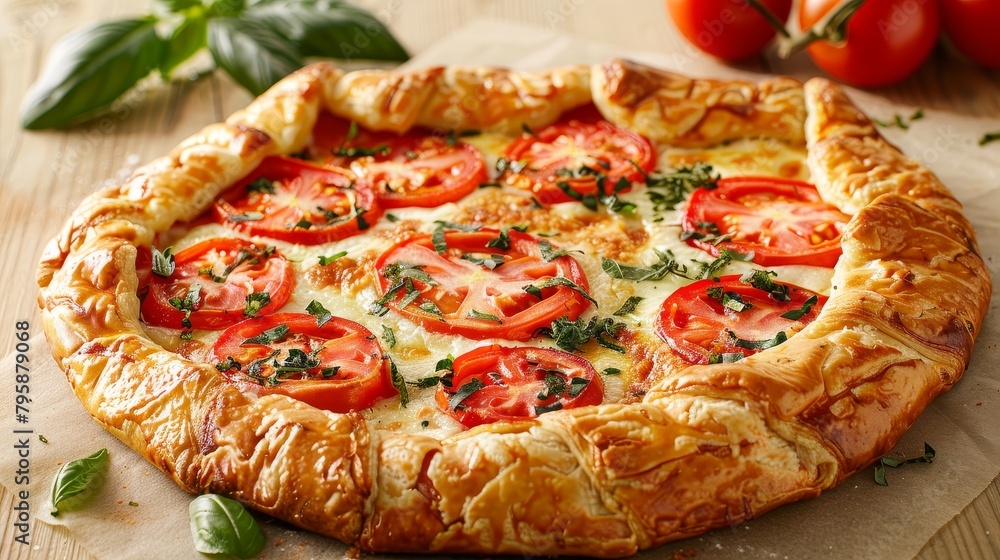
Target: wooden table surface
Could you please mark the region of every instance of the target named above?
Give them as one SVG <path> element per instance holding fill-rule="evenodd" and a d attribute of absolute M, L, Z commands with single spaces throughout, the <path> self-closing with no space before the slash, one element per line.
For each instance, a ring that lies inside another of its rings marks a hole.
<path fill-rule="evenodd" d="M 209 122 L 218 121 L 249 102 L 250 96 L 219 72 L 201 81 L 155 84 L 100 126 L 95 123 L 65 132 L 25 132 L 18 127 L 20 102 L 27 87 L 37 76 L 47 51 L 56 39 L 75 28 L 97 20 L 143 12 L 147 5 L 119 0 L 0 0 L 0 160 L 0 223 L 3 241 L 0 253 L 0 339 L 4 353 L 13 349 L 15 321 L 30 320 L 32 334 L 40 333 L 34 272 L 41 250 L 80 201 L 104 182 L 123 178 L 134 166 L 160 155 Z M 431 0 L 366 0 L 359 3 L 379 14 L 411 53 L 417 53 L 450 32 L 476 18 L 489 17 L 532 24 L 631 49 L 685 53 L 695 66 L 706 58 L 691 51 L 670 22 L 660 0 Z M 890 100 L 911 105 L 982 116 L 1000 116 L 1000 73 L 980 68 L 959 59 L 939 46 L 928 64 L 905 82 L 879 92 Z M 917 556 L 922 559 L 1000 558 L 1000 485 L 995 479 L 985 492 L 936 534 Z M 62 529 L 36 523 L 29 548 L 12 542 L 11 494 L 4 489 L 0 498 L 0 558 L 66 558 L 76 560 L 92 558 Z M 804 56 L 787 62 L 769 54 L 741 65 L 744 69 L 773 73 L 820 74 Z"/>

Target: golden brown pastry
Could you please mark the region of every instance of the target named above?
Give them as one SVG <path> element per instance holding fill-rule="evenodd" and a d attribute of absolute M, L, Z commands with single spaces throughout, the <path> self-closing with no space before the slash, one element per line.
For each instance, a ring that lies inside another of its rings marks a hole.
<path fill-rule="evenodd" d="M 45 330 L 55 358 L 84 406 L 104 426 L 190 492 L 221 492 L 291 523 L 373 551 L 496 553 L 617 557 L 751 518 L 788 501 L 817 495 L 886 452 L 932 399 L 961 378 L 988 304 L 991 282 L 959 204 L 929 171 L 885 142 L 835 84 L 815 79 L 804 86 L 780 77 L 760 84 L 693 80 L 623 61 L 613 61 L 590 70 L 580 67 L 526 74 L 487 68 L 437 68 L 414 72 L 342 72 L 324 63 L 296 72 L 222 124 L 210 125 L 118 186 L 88 197 L 45 251 L 37 273 Z M 810 170 L 823 196 L 854 216 L 843 237 L 843 254 L 835 270 L 831 298 L 817 320 L 786 343 L 736 363 L 677 368 L 672 361 L 656 361 L 645 396 L 634 404 L 607 404 L 546 414 L 533 421 L 487 425 L 442 440 L 372 428 L 359 413 L 335 414 L 277 395 L 242 393 L 209 364 L 188 360 L 153 343 L 140 325 L 135 261 L 138 247 L 149 247 L 156 233 L 201 214 L 224 189 L 252 171 L 265 156 L 302 150 L 322 108 L 375 129 L 405 130 L 412 126 L 509 131 L 551 123 L 564 111 L 592 100 L 609 120 L 667 144 L 705 147 L 745 137 L 767 136 L 793 143 L 808 141 Z"/>

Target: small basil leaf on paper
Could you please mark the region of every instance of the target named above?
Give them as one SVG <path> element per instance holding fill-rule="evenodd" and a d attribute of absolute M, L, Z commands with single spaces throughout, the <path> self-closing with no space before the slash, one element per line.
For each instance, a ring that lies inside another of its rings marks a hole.
<path fill-rule="evenodd" d="M 109 459 L 108 449 L 104 448 L 87 457 L 71 461 L 62 465 L 54 477 L 51 495 L 51 499 L 53 507 L 52 516 L 58 516 L 60 504 L 68 502 L 66 506 L 72 506 L 80 499 L 85 499 L 89 494 L 88 490 L 97 490 L 103 481 L 105 468 Z"/>
<path fill-rule="evenodd" d="M 255 557 L 265 546 L 265 536 L 252 515 L 237 501 L 214 494 L 205 494 L 194 499 L 189 506 L 189 521 L 196 550 L 205 554 L 215 554 L 235 556 L 243 559 Z"/>
<path fill-rule="evenodd" d="M 207 21 L 203 14 L 197 13 L 179 20 L 176 25 L 172 28 L 159 65 L 159 70 L 164 79 L 168 79 L 175 68 L 188 59 L 207 44 Z"/>
<path fill-rule="evenodd" d="M 390 61 L 406 61 L 409 57 L 406 51 L 393 37 L 380 21 L 363 10 L 337 2 L 306 0 L 301 2 L 291 3 L 269 1 L 256 3 L 242 17 L 263 24 L 292 43 L 303 56 L 329 57 L 348 60 L 355 59 Z"/>
<path fill-rule="evenodd" d="M 260 95 L 280 79 L 300 68 L 303 64 L 298 54 L 291 49 L 283 40 L 270 29 L 255 21 L 232 18 L 217 18 L 209 21 L 208 30 L 208 47 L 216 64 L 225 71 L 238 83 L 255 95 Z"/>
<path fill-rule="evenodd" d="M 41 74 L 26 94 L 22 111 L 22 126 L 28 130 L 61 127 L 79 122 L 105 109 L 160 64 L 164 43 L 156 34 L 154 17 L 102 22 L 82 28 L 63 37 L 52 47 Z"/>

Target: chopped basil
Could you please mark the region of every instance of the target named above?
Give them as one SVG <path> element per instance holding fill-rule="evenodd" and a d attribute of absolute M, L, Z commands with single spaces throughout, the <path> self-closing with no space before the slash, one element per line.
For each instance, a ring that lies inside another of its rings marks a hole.
<path fill-rule="evenodd" d="M 431 301 L 426 301 L 417 306 L 422 310 L 438 316 L 442 316 L 442 313 L 435 303 Z"/>
<path fill-rule="evenodd" d="M 903 460 L 896 459 L 889 456 L 882 457 L 875 469 L 875 480 L 877 484 L 884 486 L 888 486 L 886 475 L 885 467 L 898 468 L 906 464 L 921 463 L 932 463 L 936 455 L 935 450 L 925 442 L 924 445 L 924 454 L 921 456 Z"/>
<path fill-rule="evenodd" d="M 247 194 L 252 193 L 275 194 L 276 190 L 273 182 L 265 177 L 260 177 L 246 185 Z"/>
<path fill-rule="evenodd" d="M 433 387 L 437 385 L 441 382 L 441 376 L 428 376 L 430 377 L 421 378 L 414 382 L 407 383 L 410 385 L 419 388 L 428 388 Z"/>
<path fill-rule="evenodd" d="M 723 242 L 730 241 L 732 237 L 730 234 L 723 234 L 718 225 L 712 222 L 697 222 L 695 230 L 684 230 L 680 235 L 680 239 L 684 241 L 691 239 L 698 240 L 715 245 Z"/>
<path fill-rule="evenodd" d="M 570 397 L 576 397 L 580 395 L 589 384 L 590 380 L 585 378 L 581 378 L 577 377 L 572 379 L 569 386 L 568 393 Z"/>
<path fill-rule="evenodd" d="M 818 302 L 818 297 L 814 295 L 805 301 L 800 309 L 792 310 L 781 315 L 782 318 L 793 320 L 798 320 L 809 313 L 814 305 Z"/>
<path fill-rule="evenodd" d="M 647 195 L 654 206 L 654 212 L 659 213 L 668 210 L 672 210 L 686 198 L 688 194 L 698 188 L 715 188 L 720 177 L 717 173 L 713 173 L 713 169 L 711 165 L 701 162 L 696 163 L 690 167 L 683 167 L 668 173 L 648 174 L 632 161 L 633 166 L 644 175 L 644 181 L 648 188 Z"/>
<path fill-rule="evenodd" d="M 263 308 L 269 304 L 271 300 L 269 293 L 265 292 L 256 292 L 247 295 L 245 299 L 246 301 L 246 305 L 243 311 L 243 315 L 247 317 L 255 317 L 261 310 Z"/>
<path fill-rule="evenodd" d="M 737 293 L 729 291 L 725 291 L 721 286 L 712 286 L 707 289 L 708 296 L 722 303 L 723 307 L 727 308 L 739 313 L 744 311 L 753 307 L 751 303 L 743 300 L 741 296 Z"/>
<path fill-rule="evenodd" d="M 536 415 L 540 415 L 546 413 L 561 410 L 563 407 L 562 403 L 557 401 L 549 405 L 539 406 L 538 405 L 534 406 L 534 411 Z"/>
<path fill-rule="evenodd" d="M 448 404 L 451 409 L 455 410 L 459 410 L 465 400 L 479 390 L 485 387 L 482 381 L 474 377 L 473 379 L 459 387 L 449 398 Z"/>
<path fill-rule="evenodd" d="M 399 221 L 399 217 L 394 214 L 390 213 L 386 213 L 388 214 L 385 214 L 386 219 L 391 223 L 395 223 Z"/>
<path fill-rule="evenodd" d="M 601 263 L 603 271 L 613 278 L 631 280 L 636 282 L 651 281 L 659 281 L 671 274 L 684 278 L 689 278 L 687 266 L 679 264 L 675 259 L 673 253 L 669 251 L 654 250 L 660 262 L 648 267 L 640 267 L 625 265 L 611 259 L 601 257 Z"/>
<path fill-rule="evenodd" d="M 447 250 L 447 244 L 445 234 L 445 224 L 439 221 L 437 226 L 432 233 L 432 243 L 435 250 L 438 254 L 444 254 Z"/>
<path fill-rule="evenodd" d="M 447 357 L 438 361 L 435 366 L 435 372 L 446 371 L 451 372 L 453 369 L 453 364 L 454 358 L 450 353 Z"/>
<path fill-rule="evenodd" d="M 581 252 L 579 251 L 571 251 L 563 249 L 554 249 L 551 243 L 545 240 L 540 240 L 538 244 L 542 258 L 547 262 L 550 262 L 560 257 L 568 255 L 571 252 Z"/>
<path fill-rule="evenodd" d="M 513 226 L 506 226 L 502 227 L 497 238 L 492 239 L 487 243 L 487 247 L 492 248 L 497 248 L 503 250 L 507 250 L 511 248 L 509 233 L 512 230 L 523 233 L 527 230 L 527 226 L 521 225 L 517 225 Z"/>
<path fill-rule="evenodd" d="M 544 380 L 545 388 L 537 396 L 538 400 L 543 400 L 553 395 L 560 396 L 564 394 L 567 388 L 566 381 L 564 377 L 558 373 L 554 372 L 546 372 Z"/>
<path fill-rule="evenodd" d="M 559 348 L 568 352 L 573 352 L 593 339 L 599 344 L 604 347 L 623 354 L 627 352 L 625 348 L 616 343 L 618 330 L 625 325 L 616 322 L 610 318 L 599 319 L 595 317 L 586 323 L 581 317 L 572 322 L 566 317 L 561 317 L 552 322 L 550 327 L 539 329 L 538 333 L 552 339 Z"/>
<path fill-rule="evenodd" d="M 192 340 L 193 338 L 193 331 L 189 330 L 184 330 L 180 333 L 179 338 L 182 340 Z"/>
<path fill-rule="evenodd" d="M 317 326 L 321 327 L 326 323 L 332 319 L 332 313 L 328 310 L 319 302 L 313 299 L 307 306 L 306 309 L 307 313 L 315 317 L 317 321 Z"/>
<path fill-rule="evenodd" d="M 924 115 L 923 109 L 917 109 L 909 118 L 909 123 L 899 114 L 895 114 L 892 120 L 888 121 L 885 121 L 877 119 L 871 119 L 875 124 L 881 127 L 886 128 L 895 126 L 901 129 L 905 130 L 909 129 L 910 125 L 914 121 L 922 119 Z"/>
<path fill-rule="evenodd" d="M 774 282 L 771 278 L 777 276 L 776 272 L 765 270 L 758 270 L 756 269 L 741 276 L 740 281 L 753 287 L 769 293 L 773 297 L 779 301 L 785 302 L 790 301 L 789 290 L 789 286 Z"/>
<path fill-rule="evenodd" d="M 318 261 L 321 266 L 326 266 L 339 259 L 347 255 L 347 251 L 342 251 L 329 256 L 318 256 Z"/>
<path fill-rule="evenodd" d="M 617 375 L 621 373 L 621 369 L 613 367 L 608 367 L 603 370 L 602 373 L 606 375 Z"/>
<path fill-rule="evenodd" d="M 582 193 L 576 190 L 566 181 L 557 181 L 555 184 L 562 192 L 572 199 L 581 202 L 583 206 L 592 211 L 596 211 L 598 207 L 598 199 L 594 194 L 588 193 Z"/>
<path fill-rule="evenodd" d="M 531 129 L 527 123 L 522 122 L 521 127 L 522 131 L 526 134 L 532 137 L 537 138 L 539 138 L 538 137 L 535 132 Z"/>
<path fill-rule="evenodd" d="M 746 254 L 741 253 L 724 248 L 720 250 L 720 256 L 710 263 L 701 263 L 701 268 L 697 276 L 702 279 L 714 278 L 723 269 L 729 265 L 732 261 L 751 262 L 754 257 L 754 253 L 752 251 Z"/>
<path fill-rule="evenodd" d="M 614 316 L 626 316 L 634 313 L 638 305 L 643 301 L 644 297 L 632 296 L 626 300 L 618 310 L 613 313 Z"/>
<path fill-rule="evenodd" d="M 382 143 L 373 148 L 367 148 L 347 147 L 347 143 L 357 137 L 359 130 L 356 121 L 351 121 L 348 131 L 340 147 L 333 152 L 334 156 L 352 157 L 356 157 L 382 155 L 388 155 L 389 151 L 388 145 Z"/>
<path fill-rule="evenodd" d="M 496 163 L 496 170 L 498 174 L 502 174 L 506 171 L 510 171 L 513 173 L 520 173 L 525 167 L 527 163 L 521 160 L 511 162 L 504 157 L 499 157 Z"/>
<path fill-rule="evenodd" d="M 364 219 L 363 214 L 367 213 L 368 210 L 355 205 L 356 219 L 358 229 L 362 231 L 366 230 L 370 228 L 370 224 Z"/>
<path fill-rule="evenodd" d="M 215 275 L 213 267 L 208 267 L 198 270 L 199 274 L 206 276 L 217 283 L 225 283 L 228 277 L 234 270 L 245 262 L 249 261 L 254 262 L 251 258 L 255 256 L 251 252 L 245 249 L 241 249 L 232 263 L 225 267 L 221 275 Z"/>
<path fill-rule="evenodd" d="M 273 364 L 276 373 L 280 376 L 285 376 L 291 374 L 303 373 L 311 369 L 319 367 L 320 361 L 316 354 L 323 348 L 321 347 L 312 352 L 307 353 L 299 349 L 291 348 L 287 350 L 288 355 L 279 363 L 276 358 Z"/>
<path fill-rule="evenodd" d="M 390 367 L 390 378 L 393 386 L 398 391 L 400 398 L 400 404 L 404 409 L 408 404 L 410 399 L 409 398 L 408 391 L 405 380 L 399 372 L 394 362 L 391 358 L 388 358 Z"/>
<path fill-rule="evenodd" d="M 265 216 L 259 212 L 243 212 L 236 214 L 229 214 L 226 219 L 231 222 L 236 223 L 255 221 L 261 221 Z"/>
<path fill-rule="evenodd" d="M 152 259 L 152 273 L 162 277 L 166 278 L 172 275 L 175 269 L 175 260 L 172 251 L 172 247 L 168 247 L 160 252 L 155 246 L 151 247 Z"/>
<path fill-rule="evenodd" d="M 733 353 L 710 353 L 708 360 L 708 364 L 734 363 L 742 360 L 745 356 L 743 352 L 737 352 Z"/>
<path fill-rule="evenodd" d="M 188 328 L 192 327 L 190 316 L 200 301 L 201 284 L 196 283 L 189 286 L 187 293 L 183 298 L 177 297 L 169 298 L 168 303 L 177 310 L 184 313 L 181 323 L 183 327 Z"/>
<path fill-rule="evenodd" d="M 393 349 L 396 346 L 397 342 L 394 332 L 391 328 L 383 324 L 382 327 L 383 333 L 381 339 L 388 345 L 389 349 Z"/>
<path fill-rule="evenodd" d="M 472 309 L 469 313 L 468 317 L 475 319 L 487 320 L 499 323 L 500 325 L 503 322 L 501 318 L 495 315 L 482 312 Z"/>
<path fill-rule="evenodd" d="M 423 271 L 424 265 L 415 265 L 406 263 L 401 261 L 398 261 L 385 266 L 382 270 L 383 275 L 394 284 L 399 283 L 408 278 L 421 282 L 430 286 L 439 285 L 430 275 Z"/>
<path fill-rule="evenodd" d="M 218 371 L 223 373 L 232 369 L 241 370 L 243 366 L 231 356 L 227 356 L 226 360 L 216 363 L 215 366 Z"/>
<path fill-rule="evenodd" d="M 541 290 L 546 288 L 562 286 L 567 287 L 575 291 L 598 307 L 597 301 L 593 298 L 582 288 L 567 278 L 560 276 L 556 276 L 544 280 L 539 283 L 522 287 L 524 291 L 541 299 L 542 297 Z"/>
<path fill-rule="evenodd" d="M 495 254 L 491 254 L 487 257 L 478 257 L 473 254 L 464 254 L 460 257 L 463 259 L 484 267 L 490 270 L 494 270 L 505 262 L 503 255 Z"/>
<path fill-rule="evenodd" d="M 733 341 L 734 345 L 743 348 L 755 350 L 765 350 L 784 343 L 788 337 L 784 331 L 779 331 L 773 338 L 764 340 L 748 340 L 740 338 L 731 331 L 726 331 Z"/>
<path fill-rule="evenodd" d="M 981 147 L 994 142 L 1000 141 L 1000 132 L 991 132 L 989 133 L 985 133 L 981 138 L 978 143 Z"/>
<path fill-rule="evenodd" d="M 289 334 L 290 329 L 286 324 L 282 324 L 275 327 L 268 329 L 253 337 L 245 339 L 241 345 L 253 344 L 268 345 L 282 340 Z"/>
<path fill-rule="evenodd" d="M 332 367 L 326 367 L 321 369 L 321 375 L 324 379 L 328 379 L 336 376 L 339 372 L 341 366 L 334 366 Z"/>

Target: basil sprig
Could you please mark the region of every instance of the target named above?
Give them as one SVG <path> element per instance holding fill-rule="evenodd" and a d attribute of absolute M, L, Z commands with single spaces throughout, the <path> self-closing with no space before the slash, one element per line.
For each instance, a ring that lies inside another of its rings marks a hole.
<path fill-rule="evenodd" d="M 85 498 L 88 489 L 96 488 L 103 480 L 103 474 L 109 458 L 108 450 L 104 448 L 87 457 L 71 461 L 62 465 L 57 472 L 53 481 L 51 502 L 53 506 L 52 516 L 58 516 L 60 504 L 76 498 Z"/>
<path fill-rule="evenodd" d="M 189 521 L 196 550 L 205 554 L 234 556 L 243 559 L 255 557 L 265 546 L 265 536 L 255 520 L 242 504 L 234 500 L 214 494 L 206 494 L 197 497 L 189 504 Z"/>
<path fill-rule="evenodd" d="M 26 94 L 21 124 L 26 129 L 59 128 L 77 124 L 110 108 L 114 102 L 144 78 L 155 72 L 167 79 L 179 65 L 207 46 L 215 64 L 254 95 L 259 95 L 280 79 L 304 65 L 306 57 L 406 61 L 409 56 L 380 21 L 364 10 L 331 0 L 258 0 L 254 2 L 157 0 L 155 13 L 141 17 L 99 22 L 80 29 L 63 37 L 52 47 L 40 76 Z"/>

